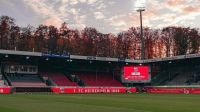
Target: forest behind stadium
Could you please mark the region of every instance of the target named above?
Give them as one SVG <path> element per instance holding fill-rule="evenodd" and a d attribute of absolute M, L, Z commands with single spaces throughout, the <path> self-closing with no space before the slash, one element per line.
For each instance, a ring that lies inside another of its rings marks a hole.
<path fill-rule="evenodd" d="M 126 31 L 120 32 L 116 35 L 111 33 L 107 34 L 104 34 L 96 30 L 95 28 L 87 27 L 82 30 L 70 29 L 68 24 L 64 22 L 59 29 L 54 26 L 50 26 L 40 25 L 35 28 L 29 24 L 27 27 L 20 27 L 15 23 L 15 19 L 7 16 L 0 16 L 0 49 L 13 50 L 26 51 L 45 52 L 57 54 L 68 53 L 75 55 L 97 56 L 121 58 L 140 59 L 141 48 L 140 41 L 140 29 L 137 27 L 131 27 Z M 180 55 L 200 53 L 200 38 L 199 29 L 195 28 L 170 26 L 161 29 L 157 29 L 146 27 L 144 27 L 145 49 L 145 58 L 148 59 L 157 58 L 161 58 Z"/>

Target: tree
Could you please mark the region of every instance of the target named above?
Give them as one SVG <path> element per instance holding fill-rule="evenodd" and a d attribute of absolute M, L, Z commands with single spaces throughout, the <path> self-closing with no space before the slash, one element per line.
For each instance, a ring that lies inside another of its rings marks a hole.
<path fill-rule="evenodd" d="M 123 58 L 128 58 L 129 57 L 129 53 L 132 42 L 132 40 L 131 36 L 127 35 L 129 34 L 125 32 L 122 32 L 118 34 L 117 39 L 117 49 L 118 57 Z"/>
<path fill-rule="evenodd" d="M 71 50 L 70 53 L 79 55 L 83 54 L 83 46 L 84 46 L 82 38 L 80 38 L 80 35 L 78 30 L 71 30 L 70 32 L 70 36 L 69 43 L 68 43 Z"/>
<path fill-rule="evenodd" d="M 18 45 L 17 44 L 19 43 L 20 35 L 20 27 L 16 26 L 12 26 L 10 30 L 11 34 L 10 33 L 10 38 L 8 44 L 9 42 L 9 47 L 8 48 L 12 50 L 16 49 L 17 51 L 17 47 Z"/>
<path fill-rule="evenodd" d="M 97 56 L 106 57 L 109 55 L 109 49 L 110 51 L 109 44 L 110 44 L 109 41 L 109 37 L 108 36 L 110 35 L 106 34 L 98 33 L 97 36 L 96 40 L 95 38 L 95 43 L 97 52 Z"/>
<path fill-rule="evenodd" d="M 21 29 L 21 34 L 19 40 L 17 44 L 18 47 L 16 47 L 20 50 L 25 51 L 32 51 L 34 47 L 33 43 L 34 45 L 34 42 L 32 40 L 33 36 L 32 33 L 34 28 L 33 27 L 29 25 L 29 26 L 22 28 Z"/>
<path fill-rule="evenodd" d="M 82 32 L 81 36 L 82 34 L 83 44 L 85 46 L 82 46 L 84 51 L 83 50 L 83 55 L 87 55 L 96 56 L 97 52 L 96 46 L 94 42 L 94 41 L 97 37 L 98 32 L 95 28 L 87 27 L 82 31 Z"/>
<path fill-rule="evenodd" d="M 176 50 L 175 55 L 185 55 L 187 52 L 189 40 L 188 35 L 187 37 L 188 28 L 184 28 L 178 27 L 175 29 L 174 35 L 175 47 Z"/>
<path fill-rule="evenodd" d="M 200 35 L 198 33 L 197 29 L 189 29 L 188 31 L 189 43 L 189 47 L 188 51 L 189 49 L 189 54 L 193 54 L 198 53 L 200 45 Z"/>
<path fill-rule="evenodd" d="M 48 50 L 52 52 L 50 53 L 61 54 L 62 54 L 63 51 L 58 52 L 60 51 L 58 51 L 56 46 L 57 44 L 57 40 L 59 37 L 58 33 L 58 29 L 57 28 L 53 26 L 49 26 L 48 29 L 48 41 L 47 39 L 48 43 Z"/>
<path fill-rule="evenodd" d="M 11 31 L 10 33 L 11 28 L 15 27 L 15 20 L 13 18 L 6 16 L 1 16 L 0 21 L 0 48 L 3 49 L 9 49 L 9 43 L 8 43 L 11 36 L 10 37 Z"/>
<path fill-rule="evenodd" d="M 163 42 L 166 49 L 165 52 L 166 57 L 172 56 L 171 52 L 172 54 L 173 51 L 171 50 L 175 48 L 172 47 L 174 47 L 173 45 L 174 39 L 173 40 L 174 35 L 173 32 L 174 34 L 174 29 L 176 28 L 172 27 L 165 27 L 167 28 L 163 28 L 161 32 L 161 41 Z"/>
<path fill-rule="evenodd" d="M 49 39 L 48 34 L 48 27 L 44 25 L 39 25 L 39 26 L 34 33 L 35 40 L 34 38 L 35 42 L 35 47 L 37 48 L 33 48 L 37 51 L 42 52 L 48 52 L 48 44 L 47 40 Z"/>
<path fill-rule="evenodd" d="M 130 52 L 129 50 L 130 54 L 129 52 L 129 58 L 138 59 L 142 58 L 141 57 L 141 44 L 140 33 L 140 29 L 137 27 L 131 27 L 127 32 L 128 34 L 131 38 L 132 39 L 130 47 Z"/>
<path fill-rule="evenodd" d="M 109 43 L 108 48 L 108 53 L 109 51 L 108 55 L 109 53 L 108 57 L 118 57 L 117 54 L 117 37 L 113 34 L 109 33 L 111 34 L 108 34 Z"/>
<path fill-rule="evenodd" d="M 152 59 L 154 56 L 154 48 L 153 50 L 156 40 L 158 40 L 158 31 L 157 30 L 153 30 L 148 28 L 144 28 L 144 32 L 145 44 L 145 58 L 148 59 Z"/>
<path fill-rule="evenodd" d="M 23 27 L 19 27 L 15 24 L 15 20 L 13 18 L 6 16 L 0 16 L 0 49 L 4 49 L 33 51 L 55 53 L 60 54 L 69 52 L 70 54 L 81 55 L 99 56 L 108 57 L 122 58 L 139 59 L 141 58 L 141 52 L 140 27 L 133 27 L 129 28 L 129 30 L 121 32 L 117 35 L 111 33 L 107 34 L 104 34 L 98 31 L 94 28 L 88 27 L 84 28 L 82 31 L 70 29 L 67 23 L 64 22 L 59 29 L 53 26 L 39 25 L 36 29 L 31 26 Z M 192 54 L 200 52 L 200 37 L 198 29 L 193 28 L 189 28 L 169 26 L 162 29 L 153 29 L 146 27 L 144 28 L 145 58 L 147 59 L 156 58 L 160 58 L 179 55 Z"/>

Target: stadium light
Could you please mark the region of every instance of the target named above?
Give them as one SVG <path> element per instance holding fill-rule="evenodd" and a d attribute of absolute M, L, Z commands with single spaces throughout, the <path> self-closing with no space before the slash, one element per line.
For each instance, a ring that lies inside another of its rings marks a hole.
<path fill-rule="evenodd" d="M 136 11 L 140 13 L 140 29 L 141 35 L 140 33 L 141 45 L 141 58 L 142 60 L 145 59 L 144 43 L 143 30 L 142 16 L 142 12 L 145 11 L 145 0 L 139 0 L 141 1 L 137 0 L 135 6 L 136 4 L 135 8 L 136 6 Z"/>
<path fill-rule="evenodd" d="M 27 60 L 31 58 L 29 57 L 28 55 L 26 58 Z"/>
<path fill-rule="evenodd" d="M 6 53 L 5 58 L 8 58 L 8 55 Z"/>

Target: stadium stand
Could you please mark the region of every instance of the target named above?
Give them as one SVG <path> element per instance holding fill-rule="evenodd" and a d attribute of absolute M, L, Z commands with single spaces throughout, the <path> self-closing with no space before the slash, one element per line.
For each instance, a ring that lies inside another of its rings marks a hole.
<path fill-rule="evenodd" d="M 200 87 L 200 55 L 196 55 L 192 57 L 185 56 L 181 56 L 176 58 L 172 57 L 160 59 L 146 60 L 128 60 L 128 59 L 121 61 L 120 59 L 116 58 L 98 57 L 71 55 L 68 57 L 60 55 L 38 53 L 28 52 L 21 52 L 16 51 L 0 50 L 0 55 L 2 59 L 1 69 L 2 75 L 0 73 L 0 86 L 4 85 L 7 86 L 12 87 L 14 92 L 51 92 L 53 88 L 57 88 L 61 93 L 65 93 L 64 89 L 70 89 L 73 91 L 76 89 L 82 91 L 84 88 L 87 92 L 89 88 L 96 89 L 100 90 L 109 88 L 131 87 L 137 86 L 138 90 L 144 91 L 141 89 L 147 86 L 156 87 L 160 86 L 167 87 Z M 145 82 L 141 81 L 137 82 L 122 82 L 123 74 L 123 67 L 128 66 L 138 66 L 140 65 L 149 66 L 150 68 L 149 74 L 151 75 L 149 82 Z"/>
<path fill-rule="evenodd" d="M 100 73 L 102 74 L 87 73 L 76 73 L 76 74 L 80 79 L 81 80 L 85 83 L 86 86 L 105 86 L 118 87 L 122 87 L 123 85 L 121 83 L 114 79 L 112 75 L 106 74 Z"/>
<path fill-rule="evenodd" d="M 4 80 L 2 78 L 2 74 L 0 74 L 0 86 L 4 86 Z"/>
<path fill-rule="evenodd" d="M 64 74 L 60 73 L 50 73 L 44 72 L 46 73 L 41 73 L 41 75 L 43 78 L 46 77 L 50 80 L 51 80 L 54 85 L 61 86 L 78 86 L 78 84 L 69 80 Z"/>
<path fill-rule="evenodd" d="M 34 75 L 20 74 L 5 74 L 10 82 L 12 86 L 19 87 L 45 87 L 46 85 L 40 78 L 38 75 Z"/>
<path fill-rule="evenodd" d="M 0 80 L 0 87 L 3 86 L 4 86 L 4 80 Z"/>
<path fill-rule="evenodd" d="M 171 79 L 171 81 L 166 84 L 168 85 L 198 85 L 199 75 L 193 72 L 192 73 L 188 72 L 184 73 L 185 72 L 183 72 L 179 73 L 175 78 L 174 77 L 172 81 Z"/>
<path fill-rule="evenodd" d="M 168 80 L 168 76 L 166 75 L 167 73 L 167 71 L 163 71 L 157 74 L 157 75 L 152 78 L 152 80 L 151 84 L 154 85 L 159 85 L 167 81 Z"/>
<path fill-rule="evenodd" d="M 168 67 L 168 69 L 162 70 L 155 76 L 152 78 L 151 85 L 155 85 L 157 86 L 162 85 L 173 86 L 177 85 L 177 86 L 181 85 L 179 86 L 188 85 L 199 85 L 200 83 L 199 84 L 200 77 L 199 66 L 193 66 L 193 67 L 186 65 L 180 65 L 177 67 Z"/>
<path fill-rule="evenodd" d="M 181 73 L 178 75 L 173 79 L 169 82 L 168 81 L 167 85 L 186 85 L 186 82 L 190 77 L 191 76 L 186 73 Z"/>

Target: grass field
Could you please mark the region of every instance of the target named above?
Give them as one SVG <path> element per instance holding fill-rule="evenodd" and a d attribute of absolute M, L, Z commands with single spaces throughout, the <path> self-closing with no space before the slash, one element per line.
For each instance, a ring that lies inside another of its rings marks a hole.
<path fill-rule="evenodd" d="M 57 95 L 37 94 L 13 94 L 9 95 L 0 95 L 0 112 L 200 112 L 200 96 L 198 95 L 161 95 L 139 94 L 96 94 L 62 95 Z"/>

